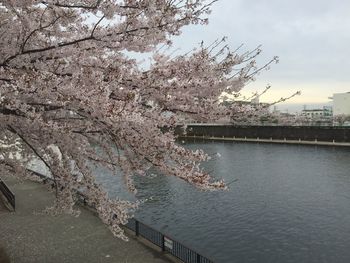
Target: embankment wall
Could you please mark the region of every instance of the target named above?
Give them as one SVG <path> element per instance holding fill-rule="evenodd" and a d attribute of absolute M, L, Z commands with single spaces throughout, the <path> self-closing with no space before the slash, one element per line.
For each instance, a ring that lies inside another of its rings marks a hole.
<path fill-rule="evenodd" d="M 255 138 L 270 140 L 268 139 L 277 140 L 292 140 L 313 141 L 336 142 L 350 142 L 350 127 L 334 127 L 328 126 L 324 127 L 304 126 L 240 126 L 228 125 L 206 124 L 194 124 L 187 126 L 187 131 L 186 136 L 193 137 L 193 136 L 204 137 L 218 137 L 241 138 L 248 138 L 257 139 Z M 179 128 L 177 131 L 179 135 L 185 135 Z"/>

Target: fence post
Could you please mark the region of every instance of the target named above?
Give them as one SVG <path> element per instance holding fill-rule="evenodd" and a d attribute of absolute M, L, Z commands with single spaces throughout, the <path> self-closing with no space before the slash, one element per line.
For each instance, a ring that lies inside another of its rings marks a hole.
<path fill-rule="evenodd" d="M 200 263 L 200 256 L 197 252 L 196 263 Z"/>
<path fill-rule="evenodd" d="M 138 236 L 139 236 L 139 223 L 135 218 L 135 235 Z"/>
<path fill-rule="evenodd" d="M 165 250 L 165 244 L 164 235 L 162 235 L 162 247 L 161 248 L 164 253 Z"/>

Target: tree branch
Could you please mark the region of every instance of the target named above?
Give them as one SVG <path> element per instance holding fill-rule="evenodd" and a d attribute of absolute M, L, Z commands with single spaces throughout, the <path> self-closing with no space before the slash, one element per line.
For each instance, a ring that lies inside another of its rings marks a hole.
<path fill-rule="evenodd" d="M 53 179 L 55 183 L 56 193 L 56 198 L 58 195 L 58 190 L 56 180 L 56 178 L 53 172 L 52 171 L 51 167 L 47 162 L 31 144 L 12 126 L 11 125 L 7 125 L 9 131 L 13 133 L 19 137 L 34 153 L 45 165 L 51 172 Z"/>

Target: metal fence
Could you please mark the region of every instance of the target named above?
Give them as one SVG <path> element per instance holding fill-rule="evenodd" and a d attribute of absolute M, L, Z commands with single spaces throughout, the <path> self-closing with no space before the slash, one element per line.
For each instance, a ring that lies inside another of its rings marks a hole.
<path fill-rule="evenodd" d="M 213 261 L 201 255 L 177 241 L 169 237 L 141 222 L 134 218 L 133 217 L 125 226 L 134 232 L 136 236 L 140 236 L 161 248 L 163 252 L 164 251 L 176 257 L 186 263 L 213 263 Z"/>
<path fill-rule="evenodd" d="M 9 189 L 5 183 L 5 182 L 0 179 L 0 190 L 9 203 L 13 208 L 15 211 L 15 196 L 13 192 Z"/>

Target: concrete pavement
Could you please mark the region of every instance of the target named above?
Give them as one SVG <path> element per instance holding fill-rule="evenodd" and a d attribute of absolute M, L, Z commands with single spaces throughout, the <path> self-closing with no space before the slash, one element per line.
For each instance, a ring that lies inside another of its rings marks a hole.
<path fill-rule="evenodd" d="M 80 206 L 81 214 L 78 218 L 68 215 L 60 215 L 55 217 L 47 215 L 36 215 L 35 212 L 39 212 L 53 203 L 54 197 L 42 184 L 26 181 L 20 182 L 16 179 L 8 177 L 1 177 L 16 195 L 16 212 L 9 212 L 0 208 L 0 254 L 3 249 L 13 263 L 77 263 L 81 262 L 88 263 L 115 263 L 119 262 L 144 263 L 153 263 L 171 262 L 167 257 L 151 248 L 138 241 L 134 236 L 129 235 L 131 241 L 125 242 L 114 237 L 105 225 L 90 211 Z"/>

